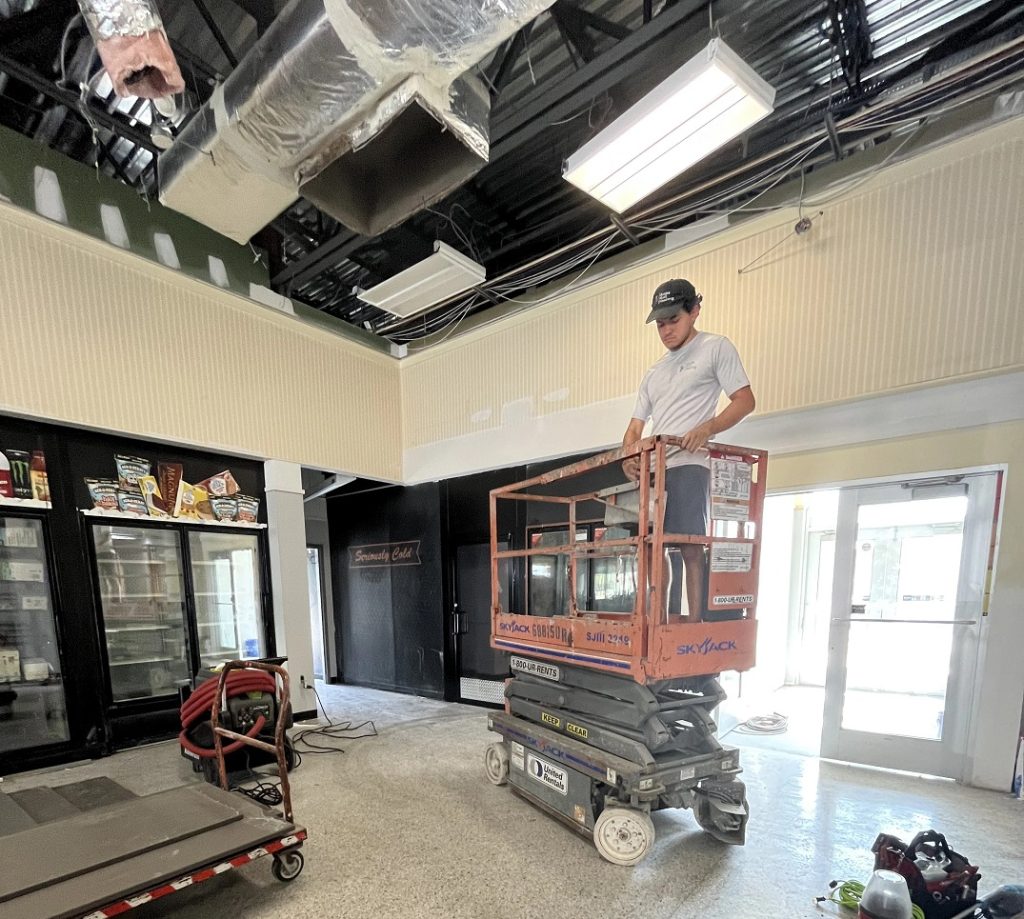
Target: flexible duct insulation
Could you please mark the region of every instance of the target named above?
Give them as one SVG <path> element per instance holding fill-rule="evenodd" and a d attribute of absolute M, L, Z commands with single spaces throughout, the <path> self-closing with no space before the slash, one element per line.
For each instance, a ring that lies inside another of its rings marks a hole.
<path fill-rule="evenodd" d="M 377 234 L 461 185 L 488 160 L 489 95 L 479 79 L 466 71 L 554 2 L 545 0 L 293 0 L 160 160 L 162 202 L 238 241 L 244 242 L 303 194 L 358 233 Z"/>
<path fill-rule="evenodd" d="M 145 98 L 156 98 L 182 92 L 186 88 L 155 4 L 149 0 L 79 0 L 79 5 L 116 94 L 121 97 L 134 96 Z"/>

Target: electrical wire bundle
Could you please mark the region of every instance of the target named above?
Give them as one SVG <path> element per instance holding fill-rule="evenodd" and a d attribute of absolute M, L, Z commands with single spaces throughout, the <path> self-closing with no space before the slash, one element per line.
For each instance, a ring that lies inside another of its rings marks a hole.
<path fill-rule="evenodd" d="M 775 712 L 769 715 L 763 715 L 753 716 L 737 726 L 734 730 L 738 733 L 760 735 L 773 735 L 785 733 L 788 728 L 788 716 Z"/>
<path fill-rule="evenodd" d="M 865 889 L 865 884 L 857 881 L 850 880 L 845 882 L 835 881 L 830 882 L 830 893 L 826 896 L 816 898 L 816 902 L 819 906 L 822 902 L 832 902 L 847 910 L 857 911 Z M 919 905 L 913 903 L 912 908 L 913 919 L 925 919 L 925 914 Z"/>
<path fill-rule="evenodd" d="M 313 738 L 330 741 L 354 740 L 362 738 L 379 736 L 374 723 L 371 719 L 357 724 L 350 722 L 334 723 L 327 713 L 326 709 L 313 684 L 308 684 L 313 691 L 327 724 L 321 727 L 304 729 L 295 732 L 292 739 L 296 753 L 345 753 L 344 749 L 335 745 L 314 742 Z"/>

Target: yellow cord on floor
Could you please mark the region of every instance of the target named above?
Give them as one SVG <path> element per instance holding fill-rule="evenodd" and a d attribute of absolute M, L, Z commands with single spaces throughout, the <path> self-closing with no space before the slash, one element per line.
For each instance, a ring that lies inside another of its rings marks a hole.
<path fill-rule="evenodd" d="M 863 883 L 853 880 L 842 882 L 833 882 L 832 889 L 827 899 L 847 909 L 854 910 L 858 909 L 865 887 Z M 916 904 L 912 904 L 912 911 L 913 919 L 925 919 L 924 911 Z"/>

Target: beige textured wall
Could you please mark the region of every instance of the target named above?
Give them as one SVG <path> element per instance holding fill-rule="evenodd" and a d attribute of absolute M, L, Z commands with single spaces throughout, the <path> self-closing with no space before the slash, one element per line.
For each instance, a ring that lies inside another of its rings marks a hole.
<path fill-rule="evenodd" d="M 968 779 L 969 783 L 1005 791 L 1009 786 L 1024 692 L 1024 672 L 1020 650 L 1024 645 L 1024 422 L 1014 422 L 866 445 L 775 457 L 770 460 L 769 482 L 774 491 L 798 490 L 823 485 L 882 477 L 923 475 L 937 470 L 958 470 L 999 465 L 1006 466 L 1002 499 L 1002 516 L 989 616 L 984 621 L 981 634 L 982 653 L 975 692 L 974 711 L 970 728 Z"/>
<path fill-rule="evenodd" d="M 655 331 L 641 321 L 654 286 L 670 276 L 690 277 L 706 295 L 699 327 L 729 335 L 739 347 L 758 396 L 760 414 L 780 412 L 966 376 L 1013 369 L 1024 364 L 1024 258 L 1024 169 L 1024 119 L 1017 119 L 880 172 L 820 208 L 825 212 L 808 235 L 792 236 L 795 212 L 771 214 L 511 319 L 457 338 L 403 362 L 404 448 L 410 451 L 507 426 L 510 403 L 516 403 L 518 423 L 605 404 L 620 416 L 609 429 L 624 430 L 630 410 L 617 401 L 632 395 L 644 371 L 662 352 Z M 501 448 L 509 461 L 527 457 L 533 442 L 527 424 L 522 431 L 523 455 L 509 457 L 507 439 Z M 608 443 L 607 431 L 596 414 L 590 427 L 603 432 L 578 450 Z M 746 273 L 737 271 L 781 241 L 780 245 Z M 474 449 L 484 449 L 486 440 L 477 436 Z"/>
<path fill-rule="evenodd" d="M 393 480 L 401 478 L 399 371 L 397 362 L 277 312 L 186 277 L 12 207 L 0 203 L 0 410 L 158 439 Z"/>

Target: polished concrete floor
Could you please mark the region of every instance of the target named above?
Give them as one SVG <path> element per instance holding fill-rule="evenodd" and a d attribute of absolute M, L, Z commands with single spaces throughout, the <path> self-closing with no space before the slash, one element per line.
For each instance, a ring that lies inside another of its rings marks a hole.
<path fill-rule="evenodd" d="M 484 778 L 481 756 L 490 736 L 482 709 L 350 687 L 318 687 L 334 721 L 375 720 L 379 737 L 339 743 L 345 753 L 308 755 L 293 774 L 295 818 L 309 828 L 305 872 L 291 884 L 276 882 L 265 859 L 134 911 L 138 919 L 161 917 L 428 917 L 532 917 L 558 919 L 637 916 L 645 919 L 763 917 L 786 919 L 821 916 L 813 901 L 835 877 L 866 879 L 872 867 L 871 845 L 880 830 L 906 838 L 933 826 L 947 835 L 950 844 L 982 867 L 982 893 L 1002 883 L 1024 881 L 1024 804 L 1007 795 L 964 788 L 946 782 L 822 762 L 810 757 L 749 746 L 741 755 L 752 810 L 745 848 L 724 847 L 701 832 L 687 811 L 657 812 L 653 818 L 658 838 L 653 853 L 636 868 L 618 868 L 603 861 L 589 842 Z M 107 775 L 141 794 L 196 780 L 174 744 L 159 744 L 71 768 L 6 778 L 2 787 L 9 790 Z"/>

